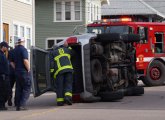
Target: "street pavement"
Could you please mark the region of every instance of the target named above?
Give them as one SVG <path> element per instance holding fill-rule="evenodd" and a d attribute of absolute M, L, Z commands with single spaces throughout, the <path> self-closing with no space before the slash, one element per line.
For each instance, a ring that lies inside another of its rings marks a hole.
<path fill-rule="evenodd" d="M 35 98 L 31 95 L 31 96 L 28 102 L 28 110 L 26 111 L 15 111 L 15 107 L 8 107 L 8 111 L 1 111 L 0 114 L 0 120 L 165 120 L 165 86 L 161 86 L 157 87 L 145 87 L 145 94 L 141 96 L 128 96 L 124 97 L 124 99 L 114 102 L 108 102 L 86 103 L 75 103 L 71 106 L 64 106 L 60 107 L 56 106 L 56 94 L 54 93 L 47 93 L 39 97 Z"/>

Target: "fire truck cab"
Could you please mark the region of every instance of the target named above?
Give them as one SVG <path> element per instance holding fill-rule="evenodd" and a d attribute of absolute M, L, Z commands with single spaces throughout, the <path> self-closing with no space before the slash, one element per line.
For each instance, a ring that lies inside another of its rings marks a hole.
<path fill-rule="evenodd" d="M 143 81 L 144 84 L 148 86 L 156 86 L 163 85 L 165 81 L 165 44 L 165 23 L 151 22 L 132 22 L 131 19 L 127 18 L 120 18 L 122 19 L 117 19 L 107 20 L 97 21 L 91 24 L 87 25 L 87 32 L 90 33 L 94 33 L 98 34 L 105 33 L 110 33 L 129 34 L 133 34 L 131 33 L 138 34 L 140 37 L 140 42 L 135 44 L 136 48 L 136 67 L 138 75 L 138 79 Z"/>

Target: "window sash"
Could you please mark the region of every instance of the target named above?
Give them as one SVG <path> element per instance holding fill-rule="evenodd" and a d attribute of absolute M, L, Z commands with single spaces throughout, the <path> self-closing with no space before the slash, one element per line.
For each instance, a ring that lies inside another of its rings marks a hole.
<path fill-rule="evenodd" d="M 58 21 L 62 20 L 62 3 L 60 2 L 56 2 L 56 20 Z"/>
<path fill-rule="evenodd" d="M 65 2 L 65 20 L 71 20 L 71 2 Z"/>
<path fill-rule="evenodd" d="M 25 32 L 24 26 L 20 26 L 20 37 L 24 37 L 24 33 L 25 35 L 24 31 Z"/>
<path fill-rule="evenodd" d="M 55 15 L 54 18 L 55 22 L 59 22 L 70 21 L 80 21 L 81 19 L 81 2 L 79 0 L 77 1 L 78 0 L 68 1 L 63 0 L 65 1 L 58 1 L 54 0 L 55 9 L 54 10 Z M 62 7 L 59 7 L 59 3 L 61 6 Z"/>
<path fill-rule="evenodd" d="M 71 12 L 65 12 L 65 20 L 71 20 Z"/>
<path fill-rule="evenodd" d="M 27 27 L 26 30 L 27 39 L 30 39 L 31 37 L 31 29 Z"/>
<path fill-rule="evenodd" d="M 14 36 L 18 36 L 18 25 L 14 25 Z"/>
<path fill-rule="evenodd" d="M 80 11 L 80 1 L 75 1 L 74 4 L 75 11 Z"/>
<path fill-rule="evenodd" d="M 79 1 L 75 1 L 74 3 L 75 15 L 75 20 L 80 20 L 80 2 Z"/>
<path fill-rule="evenodd" d="M 75 11 L 75 20 L 80 20 L 80 11 Z"/>

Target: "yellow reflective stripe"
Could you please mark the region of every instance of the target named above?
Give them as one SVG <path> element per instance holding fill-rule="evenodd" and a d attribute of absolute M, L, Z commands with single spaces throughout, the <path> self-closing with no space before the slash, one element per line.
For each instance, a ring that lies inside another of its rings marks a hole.
<path fill-rule="evenodd" d="M 63 53 L 65 54 L 61 54 L 55 57 L 54 60 L 56 60 L 56 61 L 62 57 L 66 57 L 65 56 L 69 58 L 70 60 L 70 54 Z"/>
<path fill-rule="evenodd" d="M 54 69 L 50 69 L 50 72 L 53 73 L 54 71 Z"/>
<path fill-rule="evenodd" d="M 57 67 L 60 68 L 61 68 L 60 59 L 58 59 L 56 60 L 57 64 Z"/>
<path fill-rule="evenodd" d="M 59 54 L 64 54 L 64 51 L 61 47 L 59 50 L 58 48 Z"/>
<path fill-rule="evenodd" d="M 70 48 L 69 46 L 68 49 L 72 50 L 71 46 Z"/>
<path fill-rule="evenodd" d="M 65 96 L 69 96 L 72 97 L 72 93 L 68 92 L 67 93 L 66 91 Z"/>
<path fill-rule="evenodd" d="M 64 66 L 60 68 L 55 72 L 54 77 L 55 79 L 56 77 L 56 76 L 61 70 L 68 69 L 73 69 L 72 65 L 66 65 L 68 66 Z"/>
<path fill-rule="evenodd" d="M 57 62 L 58 69 L 59 68 L 61 68 L 60 59 L 62 57 L 68 57 L 70 61 L 70 56 L 69 54 L 62 54 L 60 55 L 59 55 L 53 59 Z M 71 63 L 72 62 L 70 62 L 70 63 Z"/>
<path fill-rule="evenodd" d="M 63 102 L 64 100 L 64 98 L 57 98 L 57 102 Z"/>

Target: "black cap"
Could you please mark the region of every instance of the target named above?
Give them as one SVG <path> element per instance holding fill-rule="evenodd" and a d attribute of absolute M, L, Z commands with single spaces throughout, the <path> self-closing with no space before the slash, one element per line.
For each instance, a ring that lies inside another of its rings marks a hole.
<path fill-rule="evenodd" d="M 0 43 L 0 46 L 3 47 L 3 46 L 7 48 L 9 48 L 9 46 L 7 42 L 4 41 Z"/>

